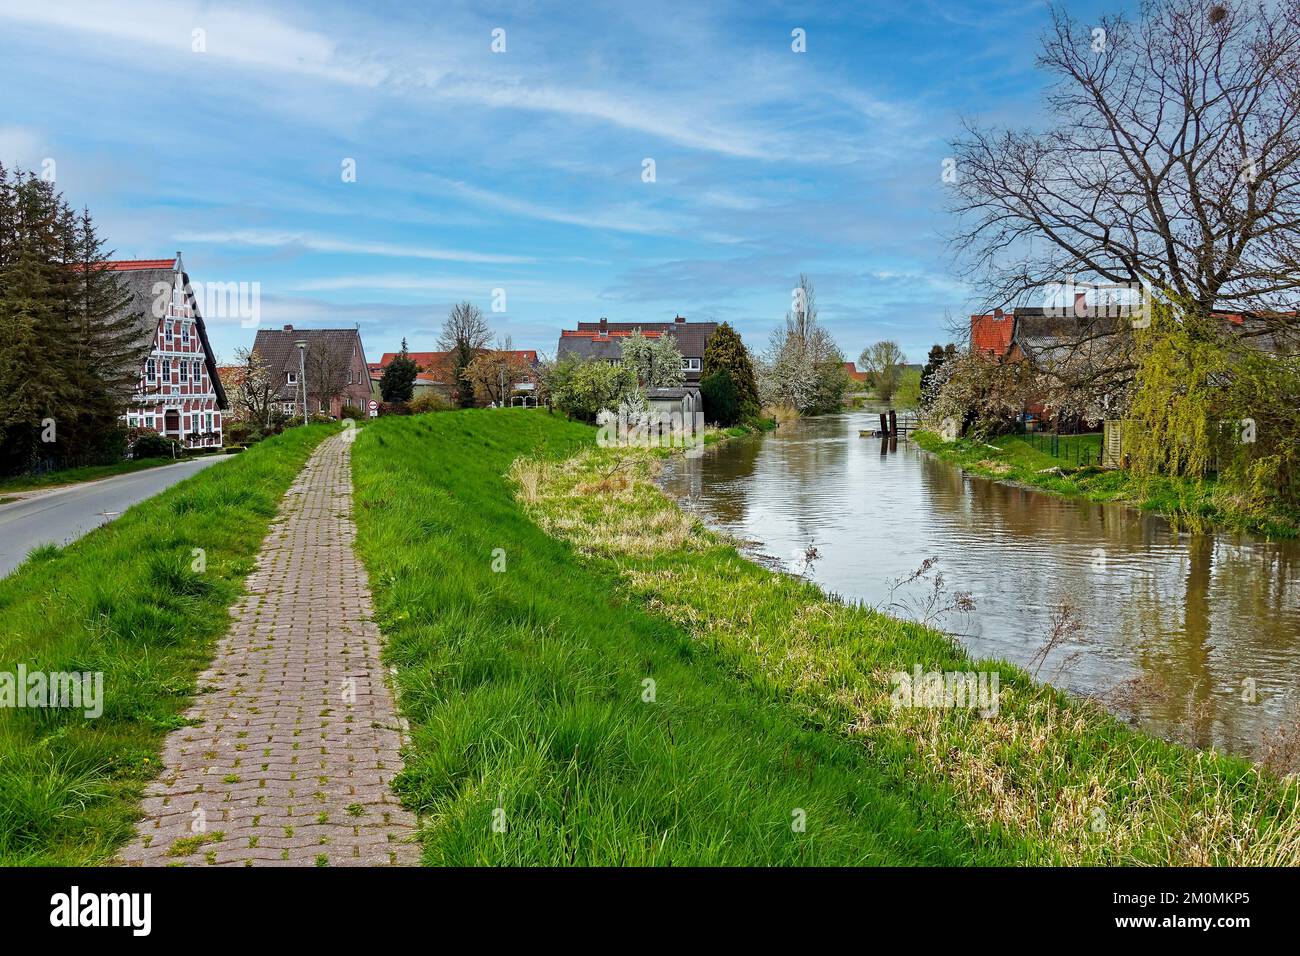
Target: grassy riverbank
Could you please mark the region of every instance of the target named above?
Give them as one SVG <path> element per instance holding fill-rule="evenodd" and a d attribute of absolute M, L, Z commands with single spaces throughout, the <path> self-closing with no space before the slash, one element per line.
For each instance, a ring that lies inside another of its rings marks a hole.
<path fill-rule="evenodd" d="M 934 432 L 916 431 L 911 437 L 919 446 L 972 473 L 997 480 L 1029 486 L 1059 495 L 1094 501 L 1119 501 L 1169 518 L 1176 526 L 1193 532 L 1214 526 L 1250 531 L 1277 538 L 1293 538 L 1300 534 L 1300 512 L 1278 506 L 1262 507 L 1245 499 L 1231 488 L 1215 480 L 1137 476 L 1123 470 L 1073 467 L 1069 462 L 1040 452 L 1024 439 L 1014 436 L 999 436 L 986 443 L 970 439 L 948 442 Z"/>
<path fill-rule="evenodd" d="M 1282 863 L 1300 863 L 1298 792 L 1237 759 L 1193 752 L 1131 731 L 1100 711 L 1038 686 L 1009 664 L 973 662 L 937 632 L 834 601 L 806 582 L 759 568 L 677 508 L 648 481 L 653 455 L 594 449 L 594 431 L 533 411 L 487 411 L 382 420 L 362 431 L 354 459 L 359 540 L 415 737 L 398 788 L 426 816 L 425 859 L 431 863 Z M 999 672 L 998 713 L 984 718 L 969 708 L 893 707 L 891 676 L 919 665 L 926 671 Z M 491 828 L 498 807 L 507 832 Z"/>
<path fill-rule="evenodd" d="M 0 864 L 82 865 L 103 862 L 131 835 L 142 787 L 159 769 L 158 753 L 165 732 L 182 725 L 197 674 L 210 660 L 213 641 L 229 626 L 228 606 L 234 602 L 281 498 L 317 443 L 332 429 L 316 426 L 288 431 L 174 486 L 64 548 L 44 547 L 0 583 L 0 672 L 14 674 L 21 663 L 30 672 L 103 672 L 103 715 L 89 720 L 81 710 L 0 708 Z M 202 549 L 205 568 L 197 570 L 195 549 Z"/>

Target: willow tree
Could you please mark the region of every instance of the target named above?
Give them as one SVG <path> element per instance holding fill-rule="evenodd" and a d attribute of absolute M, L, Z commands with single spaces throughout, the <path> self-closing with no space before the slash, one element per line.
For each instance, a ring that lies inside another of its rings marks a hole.
<path fill-rule="evenodd" d="M 1225 427 L 1232 428 L 1227 388 L 1233 377 L 1230 341 L 1216 320 L 1193 309 L 1183 311 L 1164 303 L 1151 307 L 1149 326 L 1137 332 L 1137 376 L 1124 433 L 1124 448 L 1129 457 L 1131 469 L 1140 474 L 1169 474 L 1200 478 L 1217 469 L 1218 454 L 1225 441 Z"/>

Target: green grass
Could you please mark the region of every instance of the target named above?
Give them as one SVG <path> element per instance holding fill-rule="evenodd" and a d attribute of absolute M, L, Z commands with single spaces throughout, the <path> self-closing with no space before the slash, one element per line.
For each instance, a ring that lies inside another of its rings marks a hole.
<path fill-rule="evenodd" d="M 806 582 L 753 565 L 665 498 L 645 477 L 657 455 L 593 449 L 592 430 L 533 412 L 490 411 L 386 419 L 364 430 L 354 456 L 359 539 L 414 737 L 396 788 L 424 816 L 427 864 L 738 864 L 1297 863 L 1300 859 L 1300 791 L 1238 759 L 1191 751 L 1132 731 L 1104 713 L 1032 681 L 1009 663 L 972 661 L 944 635 L 833 600 Z M 996 670 L 1001 676 L 1000 711 L 986 720 L 967 710 L 893 708 L 891 674 L 919 664 L 928 670 Z M 807 832 L 791 831 L 792 813 L 807 813 Z M 655 703 L 642 701 L 646 678 L 654 679 Z M 496 809 L 505 832 L 492 829 Z"/>
<path fill-rule="evenodd" d="M 398 667 L 401 708 L 412 724 L 413 739 L 395 786 L 407 804 L 425 814 L 424 861 L 430 864 L 642 865 L 945 864 L 1010 861 L 1016 856 L 991 849 L 988 833 L 951 815 L 930 818 L 916 812 L 859 744 L 817 728 L 696 641 L 691 632 L 629 593 L 612 566 L 593 563 L 539 528 L 516 501 L 506 473 L 519 456 L 565 457 L 594 443 L 595 430 L 532 410 L 491 410 L 381 419 L 361 432 L 353 456 L 359 551 L 368 567 L 388 661 Z"/>
<path fill-rule="evenodd" d="M 236 598 L 282 496 L 317 443 L 332 430 L 317 426 L 292 430 L 173 486 L 67 547 L 42 547 L 0 584 L 0 671 L 13 673 L 21 661 L 30 671 L 103 672 L 104 711 L 96 720 L 66 709 L 0 709 L 0 864 L 84 865 L 106 861 L 131 834 L 143 785 L 159 771 L 159 748 L 165 732 L 184 725 L 183 713 L 195 688 L 195 675 L 209 662 L 213 642 L 229 625 L 228 607 Z M 195 548 L 205 551 L 206 570 L 195 572 Z"/>
<path fill-rule="evenodd" d="M 48 472 L 40 475 L 24 475 L 0 479 L 0 492 L 26 491 L 69 484 L 81 483 L 176 463 L 177 459 L 160 457 L 134 460 L 128 460 L 106 465 L 86 466 Z"/>
<path fill-rule="evenodd" d="M 1274 538 L 1292 538 L 1300 534 L 1300 511 L 1279 505 L 1262 510 L 1213 477 L 1200 481 L 1186 478 L 1137 476 L 1123 470 L 1073 466 L 1072 460 L 1047 455 L 1019 436 L 1000 436 L 987 442 L 970 439 L 948 442 L 932 432 L 916 431 L 911 437 L 920 447 L 977 475 L 1037 488 L 1057 495 L 1096 501 L 1118 501 L 1168 518 L 1175 527 L 1195 532 L 1217 526 L 1260 533 Z M 1063 437 L 1063 442 L 1077 440 L 1097 443 L 1093 453 L 1099 451 L 1100 436 L 1080 436 L 1076 439 Z"/>

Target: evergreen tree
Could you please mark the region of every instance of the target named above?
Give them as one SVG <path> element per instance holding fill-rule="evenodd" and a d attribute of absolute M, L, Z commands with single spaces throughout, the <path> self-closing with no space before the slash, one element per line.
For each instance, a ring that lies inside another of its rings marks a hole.
<path fill-rule="evenodd" d="M 383 400 L 390 403 L 409 402 L 412 397 L 418 368 L 415 362 L 409 356 L 407 341 L 403 338 L 400 352 L 384 371 L 380 381 L 380 389 Z"/>
<path fill-rule="evenodd" d="M 740 407 L 739 416 L 743 417 L 757 414 L 760 404 L 756 376 L 751 358 L 739 335 L 727 322 L 723 322 L 715 331 L 706 344 L 702 365 L 702 379 L 724 370 L 728 372 Z"/>

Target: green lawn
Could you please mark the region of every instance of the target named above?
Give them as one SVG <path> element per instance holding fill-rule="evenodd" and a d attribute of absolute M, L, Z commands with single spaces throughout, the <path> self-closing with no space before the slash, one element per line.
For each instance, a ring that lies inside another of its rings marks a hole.
<path fill-rule="evenodd" d="M 517 502 L 506 472 L 520 455 L 564 457 L 594 441 L 595 430 L 532 410 L 488 410 L 381 419 L 361 430 L 353 458 L 359 550 L 368 567 L 389 662 L 398 667 L 402 709 L 413 725 L 413 742 L 396 785 L 406 802 L 426 815 L 425 861 L 430 864 L 642 865 L 947 864 L 1013 861 L 983 829 L 949 815 L 919 813 L 857 742 L 815 728 L 796 710 L 758 688 L 684 628 L 628 592 L 611 566 L 592 563 L 536 525 Z M 504 810 L 505 832 L 493 832 L 493 812 Z M 931 805 L 943 801 L 937 787 L 929 792 Z"/>
<path fill-rule="evenodd" d="M 176 459 L 168 457 L 127 460 L 107 465 L 87 466 L 53 471 L 39 475 L 26 475 L 0 479 L 0 493 L 25 491 L 62 485 L 86 482 L 176 463 Z"/>
<path fill-rule="evenodd" d="M 751 564 L 667 500 L 645 477 L 654 455 L 593 449 L 593 430 L 533 411 L 473 411 L 381 420 L 362 431 L 354 457 L 359 539 L 414 737 L 396 786 L 409 805 L 426 815 L 425 861 L 434 864 L 797 864 L 1176 863 L 1295 864 L 1300 861 L 1300 792 L 1241 760 L 1193 752 L 1134 732 L 1098 710 L 1039 685 L 1005 662 L 972 662 L 946 636 L 829 598 L 813 586 Z M 1001 676 L 1000 710 L 986 720 L 968 709 L 893 708 L 891 675 L 919 664 L 927 670 L 997 671 Z M 499 807 L 506 832 L 491 827 Z M 652 679 L 654 702 L 642 699 Z"/>
<path fill-rule="evenodd" d="M 1096 501 L 1118 501 L 1165 516 L 1177 527 L 1195 532 L 1217 526 L 1250 531 L 1277 538 L 1292 538 L 1300 534 L 1300 511 L 1282 506 L 1260 507 L 1244 499 L 1230 487 L 1212 478 L 1201 481 L 1184 478 L 1135 476 L 1124 470 L 1074 466 L 1072 441 L 1086 442 L 1095 455 L 1099 450 L 1100 436 L 1062 436 L 1062 457 L 1054 457 L 1034 447 L 1030 440 L 1017 436 L 999 436 L 986 442 L 970 439 L 948 442 L 932 432 L 916 431 L 911 437 L 919 446 L 977 475 L 1034 487 L 1058 495 Z M 1071 458 L 1063 457 L 1068 447 Z"/>
<path fill-rule="evenodd" d="M 143 785 L 159 771 L 159 748 L 165 732 L 181 725 L 198 673 L 209 662 L 213 641 L 229 626 L 228 607 L 234 602 L 281 498 L 328 426 L 289 430 L 216 467 L 206 469 L 139 505 L 65 548 L 43 547 L 0 583 L 0 671 L 13 674 L 21 663 L 30 671 L 103 672 L 105 709 L 98 719 L 65 709 L 0 709 L 0 864 L 77 865 L 104 862 L 131 834 Z M 194 548 L 205 551 L 206 570 L 196 571 Z"/>

